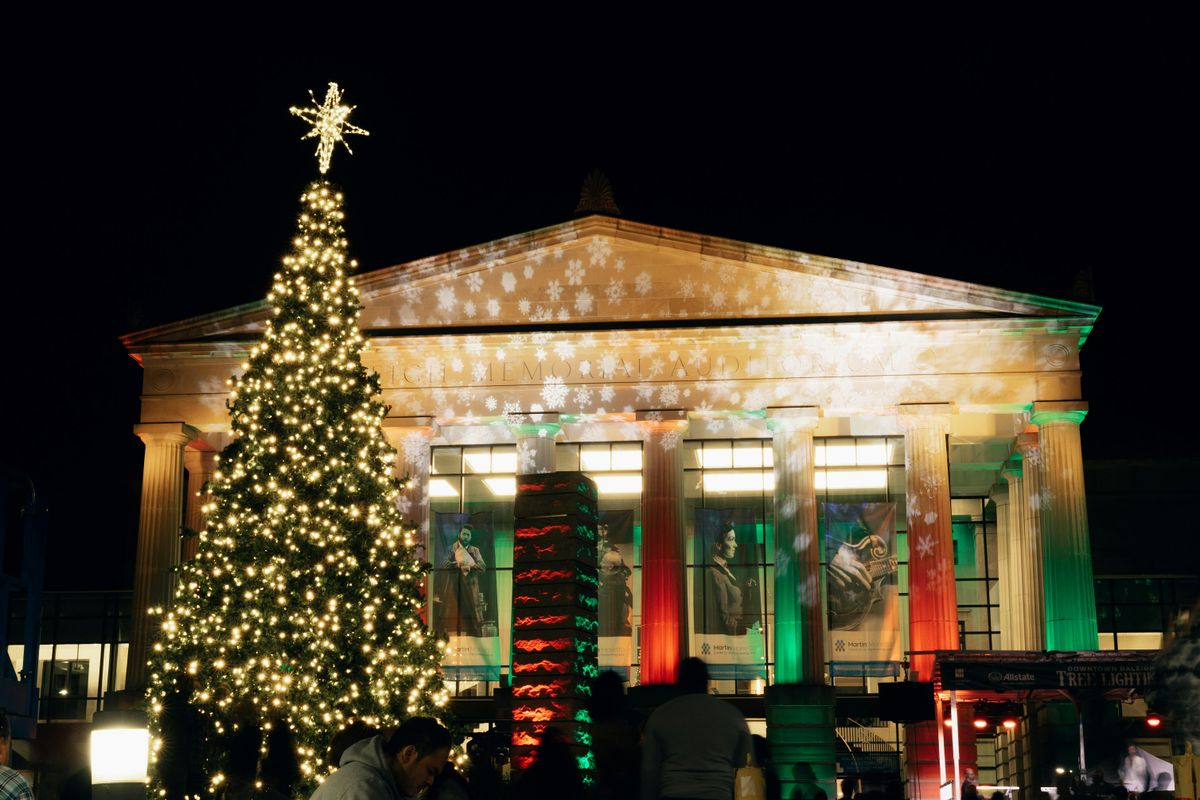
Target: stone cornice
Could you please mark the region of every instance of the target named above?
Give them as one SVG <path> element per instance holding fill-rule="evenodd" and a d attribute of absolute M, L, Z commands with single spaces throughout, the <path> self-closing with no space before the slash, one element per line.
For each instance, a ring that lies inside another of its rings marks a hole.
<path fill-rule="evenodd" d="M 817 317 L 805 319 L 768 319 L 724 320 L 704 319 L 649 321 L 633 320 L 604 325 L 588 324 L 569 325 L 555 324 L 499 326 L 489 329 L 452 328 L 420 329 L 363 329 L 371 350 L 380 351 L 418 346 L 439 341 L 446 335 L 470 335 L 505 340 L 514 332 L 536 330 L 558 333 L 604 333 L 621 331 L 660 337 L 703 338 L 710 343 L 778 340 L 800 332 L 833 335 L 872 334 L 893 336 L 906 334 L 936 336 L 938 341 L 957 339 L 985 340 L 989 337 L 1001 337 L 1009 341 L 1014 335 L 1037 336 L 1057 336 L 1068 330 L 1076 331 L 1081 346 L 1088 329 L 1086 320 L 1058 318 L 1024 318 L 944 315 L 936 318 L 910 317 L 881 317 Z M 241 360 L 261 337 L 257 332 L 226 334 L 222 338 L 176 339 L 135 338 L 142 334 L 133 334 L 121 338 L 131 356 L 140 363 L 143 356 L 227 358 Z"/>
<path fill-rule="evenodd" d="M 816 324 L 873 323 L 886 324 L 899 321 L 1008 320 L 1043 329 L 1047 324 L 1076 331 L 1081 345 L 1101 310 L 1096 306 L 1010 291 L 912 272 L 703 235 L 602 216 L 591 216 L 355 276 L 364 303 L 400 290 L 490 268 L 491 260 L 537 252 L 596 236 L 715 259 L 761 269 L 782 271 L 874 290 L 885 290 L 926 299 L 939 310 L 922 309 L 893 313 L 802 314 L 795 316 L 730 317 L 639 319 L 597 317 L 561 327 L 552 322 L 532 324 L 523 320 L 509 326 L 462 325 L 439 328 L 438 333 L 483 333 L 490 329 L 604 328 L 673 327 L 793 324 L 803 320 Z M 120 340 L 134 357 L 168 343 L 213 344 L 257 339 L 256 329 L 270 312 L 265 300 L 124 335 Z M 368 324 L 366 331 L 370 337 L 432 335 L 434 331 L 421 328 L 373 329 Z"/>

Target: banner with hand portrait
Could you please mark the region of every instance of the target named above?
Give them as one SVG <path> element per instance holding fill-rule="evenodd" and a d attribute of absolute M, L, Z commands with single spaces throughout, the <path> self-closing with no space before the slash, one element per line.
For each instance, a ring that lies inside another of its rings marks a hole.
<path fill-rule="evenodd" d="M 432 619 L 434 633 L 449 639 L 442 670 L 447 679 L 470 680 L 500 680 L 500 663 L 495 568 L 496 561 L 491 511 L 472 514 L 435 512 L 431 534 L 433 548 L 432 599 Z"/>
<path fill-rule="evenodd" d="M 830 655 L 832 675 L 894 675 L 901 658 L 901 653 L 894 503 L 823 503 L 821 507 L 825 536 L 826 584 L 826 604 L 830 642 L 826 652 Z"/>
<path fill-rule="evenodd" d="M 693 589 L 693 653 L 706 661 L 711 678 L 747 680 L 765 676 L 765 635 L 760 567 L 763 545 L 759 540 L 757 521 L 753 509 L 697 509 L 695 511 Z"/>

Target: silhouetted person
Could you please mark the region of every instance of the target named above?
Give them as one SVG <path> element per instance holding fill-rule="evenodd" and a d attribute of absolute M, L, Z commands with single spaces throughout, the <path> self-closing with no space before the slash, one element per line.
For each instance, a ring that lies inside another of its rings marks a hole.
<path fill-rule="evenodd" d="M 234 731 L 226 737 L 226 779 L 224 793 L 225 800 L 248 800 L 255 794 L 258 769 L 259 752 L 262 739 L 261 729 L 251 722 L 243 720 Z"/>
<path fill-rule="evenodd" d="M 336 733 L 332 739 L 327 757 L 327 763 L 334 767 L 339 766 L 343 754 L 348 747 L 360 741 L 370 738 L 379 734 L 379 730 L 360 720 L 355 720 Z"/>
<path fill-rule="evenodd" d="M 578 800 L 583 797 L 584 787 L 576 758 L 571 752 L 563 733 L 555 727 L 546 727 L 537 748 L 534 762 L 520 777 L 514 789 L 514 795 L 522 800 Z"/>
<path fill-rule="evenodd" d="M 469 794 L 471 800 L 494 800 L 503 796 L 504 787 L 499 770 L 495 762 L 495 731 L 490 734 L 474 736 L 468 743 L 467 752 L 470 765 L 467 774 Z"/>
<path fill-rule="evenodd" d="M 755 734 L 752 739 L 755 755 L 755 761 L 762 771 L 764 777 L 766 800 L 782 800 L 782 788 L 780 779 L 775 769 L 768 741 L 765 737 Z"/>
<path fill-rule="evenodd" d="M 1174 775 L 1170 772 L 1163 771 L 1158 773 L 1154 781 L 1154 786 L 1143 795 L 1144 800 L 1171 800 L 1175 795 L 1172 787 L 1174 780 Z"/>
<path fill-rule="evenodd" d="M 1071 775 L 1066 774 L 1058 776 L 1055 785 L 1056 786 L 1057 800 L 1074 800 L 1077 796 L 1077 791 L 1074 779 Z"/>
<path fill-rule="evenodd" d="M 448 757 L 451 741 L 449 732 L 434 719 L 426 717 L 411 717 L 389 736 L 377 735 L 350 745 L 341 756 L 339 768 L 328 777 L 311 796 L 311 800 L 367 800 L 371 798 L 415 798 L 430 786 L 441 771 Z"/>
<path fill-rule="evenodd" d="M 264 797 L 285 800 L 293 796 L 292 788 L 300 778 L 300 771 L 293 734 L 284 721 L 277 721 L 267 736 L 267 753 L 260 766 L 260 773 Z"/>
<path fill-rule="evenodd" d="M 1127 754 L 1122 763 L 1120 770 L 1120 774 L 1123 785 L 1127 791 L 1130 798 L 1134 798 L 1146 791 L 1150 783 L 1150 773 L 1147 761 L 1139 752 L 1137 746 L 1129 745 L 1127 749 Z"/>
<path fill-rule="evenodd" d="M 828 795 L 817 785 L 815 773 L 808 762 L 798 762 L 792 767 L 793 779 L 796 784 L 790 796 L 790 800 L 824 800 Z"/>
<path fill-rule="evenodd" d="M 637 717 L 627 706 L 622 678 L 614 671 L 604 671 L 593 682 L 589 709 L 593 720 L 592 731 L 593 740 L 592 749 L 595 759 L 595 779 L 594 796 L 599 800 L 636 800 L 640 789 L 640 725 Z"/>
<path fill-rule="evenodd" d="M 708 673 L 704 661 L 693 657 L 680 662 L 678 685 L 683 694 L 657 708 L 647 722 L 644 734 L 641 800 L 658 800 L 662 798 L 693 798 L 697 800 L 727 800 L 732 796 L 735 771 L 746 764 L 754 749 L 748 727 L 742 713 L 728 703 L 707 693 Z"/>
<path fill-rule="evenodd" d="M 8 800 L 33 800 L 34 796 L 30 787 L 23 777 L 17 771 L 10 768 L 12 733 L 10 723 L 6 714 L 0 710 L 0 796 Z"/>
<path fill-rule="evenodd" d="M 467 782 L 457 770 L 452 760 L 447 760 L 441 772 L 435 780 L 427 793 L 423 796 L 423 800 L 470 800 L 470 796 Z"/>

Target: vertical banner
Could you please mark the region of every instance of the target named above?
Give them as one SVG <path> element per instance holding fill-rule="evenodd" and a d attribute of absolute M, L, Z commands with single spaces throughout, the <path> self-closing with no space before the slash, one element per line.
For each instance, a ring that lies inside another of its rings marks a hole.
<path fill-rule="evenodd" d="M 901 653 L 894 503 L 823 503 L 821 507 L 825 534 L 827 569 L 827 609 L 832 675 L 895 675 L 901 658 Z"/>
<path fill-rule="evenodd" d="M 747 680 L 765 676 L 765 652 L 761 577 L 758 565 L 761 559 L 755 513 L 749 509 L 715 509 L 697 508 L 695 512 L 694 551 L 693 653 L 707 662 L 710 674 L 715 679 L 734 679 Z"/>
<path fill-rule="evenodd" d="M 632 565 L 634 561 L 633 510 L 601 511 L 598 527 L 597 550 L 597 562 L 599 570 L 599 665 L 601 669 L 610 669 L 628 679 L 632 659 L 632 630 L 633 596 L 631 586 Z"/>
<path fill-rule="evenodd" d="M 432 616 L 434 634 L 449 638 L 442 671 L 447 679 L 496 681 L 500 679 L 500 654 L 496 595 L 495 552 L 491 511 L 472 514 L 435 512 L 432 536 L 434 562 Z"/>

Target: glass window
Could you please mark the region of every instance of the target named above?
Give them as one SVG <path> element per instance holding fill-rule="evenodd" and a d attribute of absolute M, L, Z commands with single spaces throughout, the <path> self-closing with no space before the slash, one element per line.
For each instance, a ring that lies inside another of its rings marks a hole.
<path fill-rule="evenodd" d="M 44 592 L 43 599 L 41 642 L 37 653 L 35 675 L 38 691 L 40 720 L 90 720 L 108 692 L 123 690 L 129 633 L 130 592 Z M 24 645 L 10 645 L 8 654 L 17 672 L 24 668 Z M 10 606 L 10 631 L 16 621 Z"/>
<path fill-rule="evenodd" d="M 434 447 L 431 455 L 435 470 L 430 482 L 430 513 L 469 513 L 490 512 L 495 551 L 496 613 L 500 646 L 500 671 L 507 674 L 511 663 L 513 532 L 517 458 L 515 446 L 506 444 L 463 447 Z M 633 599 L 631 618 L 635 642 L 640 621 L 641 468 L 641 442 L 612 443 L 560 443 L 555 448 L 556 466 L 563 471 L 579 469 L 597 482 L 600 512 L 630 511 L 632 518 L 632 542 L 622 544 L 628 551 L 624 561 L 630 572 L 628 583 Z M 464 679 L 447 681 L 448 689 L 460 696 L 488 696 L 499 685 L 494 682 Z M 628 661 L 636 668 L 637 652 L 635 644 L 630 650 Z"/>

